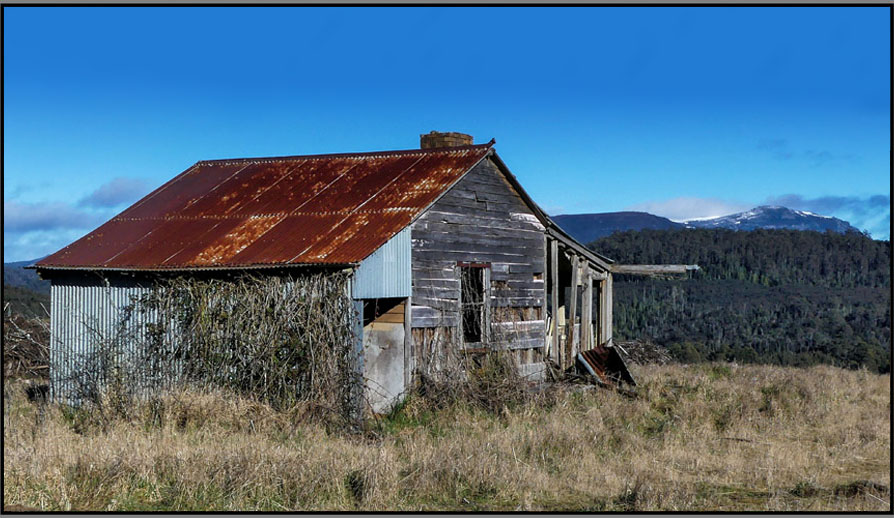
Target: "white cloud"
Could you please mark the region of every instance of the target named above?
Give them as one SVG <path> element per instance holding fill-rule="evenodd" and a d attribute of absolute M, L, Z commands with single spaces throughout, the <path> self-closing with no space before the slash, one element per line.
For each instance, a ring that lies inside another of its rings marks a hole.
<path fill-rule="evenodd" d="M 624 210 L 642 211 L 665 217 L 674 221 L 683 221 L 691 219 L 715 217 L 741 212 L 753 208 L 755 204 L 736 201 L 724 200 L 716 198 L 679 197 L 666 200 L 650 201 L 630 206 Z"/>
<path fill-rule="evenodd" d="M 105 219 L 101 216 L 76 209 L 65 203 L 57 202 L 49 202 L 27 203 L 9 200 L 4 200 L 4 220 L 3 224 L 4 232 L 26 232 L 59 229 L 82 228 L 93 226 Z"/>
<path fill-rule="evenodd" d="M 126 204 L 130 205 L 149 192 L 150 189 L 148 183 L 142 180 L 122 177 L 118 177 L 102 185 L 90 194 L 79 201 L 78 206 L 105 208 L 111 208 Z"/>
<path fill-rule="evenodd" d="M 868 230 L 875 239 L 886 240 L 890 238 L 890 195 L 854 196 L 825 196 L 814 198 L 808 198 L 795 194 L 788 194 L 780 196 L 768 198 L 766 204 L 781 205 L 794 209 L 805 210 L 821 215 L 833 216 L 846 221 L 860 230 Z"/>
<path fill-rule="evenodd" d="M 31 260 L 43 257 L 57 251 L 85 235 L 89 229 L 58 229 L 36 231 L 21 233 L 14 233 L 4 232 L 3 254 L 4 262 Z"/>
<path fill-rule="evenodd" d="M 110 214 L 106 211 L 93 212 L 78 209 L 66 203 L 51 202 L 25 203 L 6 199 L 3 204 L 3 248 L 4 262 L 35 259 L 52 253 L 82 236 L 108 219 Z"/>

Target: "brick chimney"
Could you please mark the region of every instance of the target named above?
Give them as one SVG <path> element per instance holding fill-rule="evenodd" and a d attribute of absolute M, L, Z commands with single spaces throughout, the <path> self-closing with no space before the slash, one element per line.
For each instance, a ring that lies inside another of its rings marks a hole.
<path fill-rule="evenodd" d="M 456 132 L 443 132 L 431 131 L 429 134 L 420 134 L 420 148 L 425 149 L 450 147 L 470 145 L 473 145 L 473 136 Z"/>

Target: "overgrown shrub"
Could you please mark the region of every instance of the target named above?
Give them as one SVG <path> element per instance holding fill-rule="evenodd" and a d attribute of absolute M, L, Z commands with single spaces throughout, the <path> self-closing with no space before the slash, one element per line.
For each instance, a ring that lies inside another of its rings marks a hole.
<path fill-rule="evenodd" d="M 468 356 L 448 372 L 442 371 L 438 377 L 420 376 L 416 389 L 417 395 L 425 406 L 434 409 L 441 409 L 457 404 L 464 405 L 468 404 L 491 413 L 498 413 L 545 396 L 545 392 L 535 392 L 519 374 L 516 364 L 508 351 L 495 351 L 475 357 Z"/>
<path fill-rule="evenodd" d="M 134 396 L 155 394 L 182 384 L 199 390 L 221 389 L 264 402 L 280 410 L 300 405 L 313 414 L 327 419 L 354 420 L 362 389 L 360 374 L 356 369 L 355 342 L 347 273 L 335 272 L 285 277 L 245 275 L 231 280 L 179 277 L 162 280 L 147 294 L 124 310 L 113 337 L 97 337 L 96 345 L 72 380 L 76 399 L 99 404 L 112 400 L 125 407 Z"/>

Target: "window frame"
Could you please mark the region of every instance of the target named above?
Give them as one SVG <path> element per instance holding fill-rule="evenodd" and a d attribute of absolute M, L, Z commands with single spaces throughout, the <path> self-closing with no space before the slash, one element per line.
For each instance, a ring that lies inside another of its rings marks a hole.
<path fill-rule="evenodd" d="M 472 262 L 456 261 L 455 274 L 459 284 L 459 302 L 458 335 L 461 339 L 463 348 L 479 348 L 490 342 L 491 310 L 491 276 L 492 264 L 487 262 Z M 464 326 L 466 308 L 471 303 L 464 302 L 463 295 L 465 288 L 463 281 L 463 269 L 481 269 L 481 293 L 482 299 L 480 303 L 480 341 L 476 342 L 467 341 Z"/>

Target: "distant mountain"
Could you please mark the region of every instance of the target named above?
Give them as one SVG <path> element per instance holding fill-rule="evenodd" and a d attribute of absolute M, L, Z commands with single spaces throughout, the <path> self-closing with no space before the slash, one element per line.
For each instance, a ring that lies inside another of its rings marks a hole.
<path fill-rule="evenodd" d="M 655 230 L 663 230 L 689 228 L 723 228 L 736 230 L 781 229 L 824 232 L 830 230 L 840 233 L 860 232 L 845 220 L 779 206 L 760 206 L 745 212 L 724 216 L 676 222 L 666 218 L 643 212 L 616 212 L 589 214 L 569 214 L 555 216 L 551 218 L 567 232 L 582 243 L 589 243 L 595 240 L 621 231 L 650 229 Z"/>
<path fill-rule="evenodd" d="M 35 270 L 27 270 L 23 267 L 33 264 L 43 258 L 35 259 L 36 260 L 4 263 L 3 268 L 3 284 L 6 285 L 25 288 L 40 293 L 49 294 L 50 290 L 50 282 L 39 278 Z"/>
<path fill-rule="evenodd" d="M 616 212 L 589 214 L 574 214 L 560 215 L 551 217 L 560 227 L 582 243 L 589 243 L 596 239 L 607 236 L 618 231 L 650 229 L 659 230 L 685 228 L 684 224 L 674 222 L 666 218 L 643 212 L 624 211 L 626 212 Z"/>
<path fill-rule="evenodd" d="M 859 230 L 843 220 L 834 217 L 824 216 L 805 211 L 799 211 L 780 206 L 760 206 L 748 211 L 715 218 L 691 220 L 684 222 L 687 227 L 698 228 L 724 228 L 738 230 L 773 229 L 805 230 L 823 232 L 830 230 L 840 233 L 859 232 Z"/>

